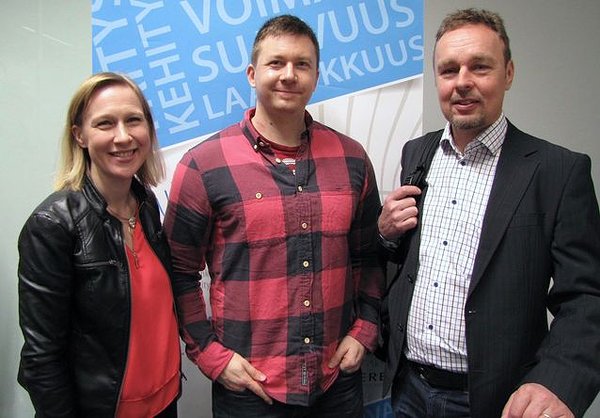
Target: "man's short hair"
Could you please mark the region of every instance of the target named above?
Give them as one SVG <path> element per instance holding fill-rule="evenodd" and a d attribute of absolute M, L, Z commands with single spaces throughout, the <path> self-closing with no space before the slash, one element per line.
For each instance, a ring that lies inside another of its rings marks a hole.
<path fill-rule="evenodd" d="M 499 14 L 484 9 L 470 8 L 455 11 L 447 15 L 441 23 L 436 35 L 436 45 L 442 36 L 448 32 L 467 25 L 473 25 L 480 24 L 484 25 L 493 31 L 497 33 L 504 44 L 504 52 L 505 64 L 511 60 L 511 53 L 509 39 L 502 19 Z"/>
<path fill-rule="evenodd" d="M 267 37 L 271 36 L 275 37 L 283 35 L 298 35 L 308 37 L 314 45 L 317 59 L 316 65 L 318 65 L 320 58 L 320 50 L 317 38 L 311 27 L 298 17 L 286 14 L 274 17 L 266 21 L 259 30 L 255 38 L 253 45 L 251 58 L 253 64 L 256 64 L 257 58 L 260 51 L 260 43 Z"/>

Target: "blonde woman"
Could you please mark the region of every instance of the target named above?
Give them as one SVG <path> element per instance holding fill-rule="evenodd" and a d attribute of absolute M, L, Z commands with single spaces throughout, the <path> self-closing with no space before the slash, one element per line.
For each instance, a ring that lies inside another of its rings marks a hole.
<path fill-rule="evenodd" d="M 56 190 L 37 207 L 27 221 L 19 237 L 19 317 L 24 339 L 18 381 L 29 393 L 38 417 L 177 417 L 176 400 L 180 392 L 180 349 L 169 276 L 171 270 L 169 250 L 162 232 L 156 198 L 148 188 L 163 179 L 164 172 L 150 108 L 138 86 L 127 77 L 113 73 L 100 73 L 90 77 L 79 88 L 71 100 L 62 141 L 62 160 L 56 180 Z"/>

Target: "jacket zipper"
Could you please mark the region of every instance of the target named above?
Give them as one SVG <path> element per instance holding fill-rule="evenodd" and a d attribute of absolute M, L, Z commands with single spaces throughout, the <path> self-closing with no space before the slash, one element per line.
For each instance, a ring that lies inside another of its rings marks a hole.
<path fill-rule="evenodd" d="M 125 374 L 128 364 L 129 344 L 131 336 L 131 313 L 132 307 L 131 282 L 131 276 L 129 268 L 129 264 L 125 248 L 125 244 L 122 233 L 122 228 L 117 229 L 120 240 L 120 244 L 119 248 L 124 261 L 123 265 L 127 267 L 126 271 L 127 277 L 126 284 L 129 301 L 128 320 L 128 329 L 125 353 L 125 363 L 120 380 L 118 394 L 115 406 L 113 417 L 116 418 L 118 411 L 122 395 Z"/>

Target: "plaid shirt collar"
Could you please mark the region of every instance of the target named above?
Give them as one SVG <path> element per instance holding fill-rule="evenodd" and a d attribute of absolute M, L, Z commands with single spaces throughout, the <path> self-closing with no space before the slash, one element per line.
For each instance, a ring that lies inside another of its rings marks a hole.
<path fill-rule="evenodd" d="M 244 117 L 240 122 L 240 127 L 246 138 L 256 153 L 257 152 L 263 152 L 267 154 L 274 154 L 268 142 L 263 140 L 264 138 L 255 128 L 251 121 L 256 111 L 256 108 L 250 108 L 244 112 Z M 312 130 L 314 125 L 312 116 L 305 110 L 305 123 L 306 129 L 301 136 L 301 149 L 309 143 L 312 136 Z"/>

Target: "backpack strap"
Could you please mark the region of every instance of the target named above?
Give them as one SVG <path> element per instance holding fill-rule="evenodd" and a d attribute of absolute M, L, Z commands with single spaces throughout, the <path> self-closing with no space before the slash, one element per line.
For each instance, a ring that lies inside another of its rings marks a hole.
<path fill-rule="evenodd" d="M 404 178 L 402 185 L 408 184 L 418 186 L 422 191 L 421 196 L 414 196 L 417 201 L 417 207 L 420 214 L 423 212 L 423 196 L 427 189 L 428 185 L 426 181 L 426 177 L 429 170 L 435 153 L 439 145 L 443 130 L 427 133 L 424 138 L 425 143 L 419 160 L 414 170 Z M 421 223 L 420 221 L 415 229 L 409 231 L 403 236 L 395 249 L 388 249 L 385 244 L 380 244 L 385 250 L 386 258 L 393 263 L 398 264 L 398 274 L 401 266 L 405 261 L 417 230 L 420 232 Z M 395 280 L 397 273 L 392 279 L 388 286 Z"/>
<path fill-rule="evenodd" d="M 424 139 L 426 143 L 424 147 L 418 163 L 415 169 L 402 180 L 402 185 L 415 185 L 422 189 L 426 186 L 425 179 L 432 161 L 434 155 L 444 130 L 438 130 L 440 131 L 431 132 L 426 135 Z"/>

